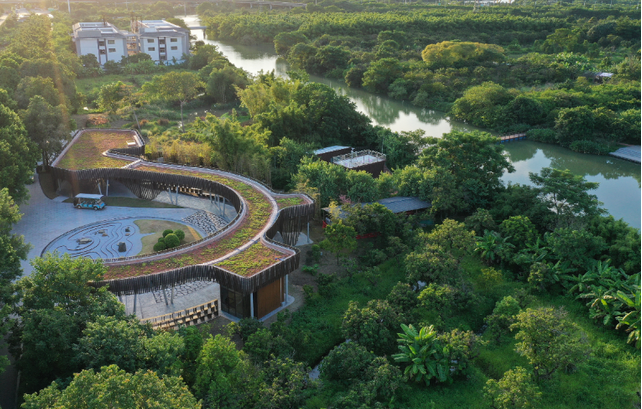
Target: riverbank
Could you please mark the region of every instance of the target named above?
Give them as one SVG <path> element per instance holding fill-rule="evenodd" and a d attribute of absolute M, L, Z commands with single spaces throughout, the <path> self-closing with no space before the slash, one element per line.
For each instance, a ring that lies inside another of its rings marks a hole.
<path fill-rule="evenodd" d="M 585 177 L 588 181 L 600 183 L 600 187 L 594 192 L 607 210 L 617 219 L 621 218 L 632 226 L 640 230 L 642 223 L 640 211 L 642 191 L 640 187 L 640 167 L 633 163 L 618 158 L 577 153 L 559 146 L 527 141 L 520 141 L 504 145 L 507 154 L 516 169 L 514 173 L 504 175 L 502 179 L 505 183 L 515 183 L 530 184 L 529 172 L 538 173 L 544 167 L 551 166 L 570 170 L 575 174 Z M 357 109 L 369 117 L 375 124 L 387 127 L 396 132 L 411 131 L 422 129 L 426 136 L 440 136 L 447 132 L 458 131 L 466 132 L 479 129 L 464 123 L 450 119 L 446 113 L 424 109 L 376 95 L 360 89 L 351 88 L 340 81 L 310 75 L 310 81 L 326 84 L 355 103 Z M 255 75 L 262 71 L 266 72 L 274 70 L 277 75 L 286 76 L 289 68 L 286 62 L 277 56 L 271 44 L 261 44 L 254 46 L 248 46 L 205 39 L 202 30 L 195 30 L 192 34 L 200 41 L 216 46 L 234 65 Z M 189 26 L 197 26 L 201 23 L 196 15 L 181 16 Z"/>

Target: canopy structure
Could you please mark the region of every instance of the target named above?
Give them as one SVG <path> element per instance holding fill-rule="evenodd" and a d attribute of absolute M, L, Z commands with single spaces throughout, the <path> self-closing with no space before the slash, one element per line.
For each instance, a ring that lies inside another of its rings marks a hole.
<path fill-rule="evenodd" d="M 98 200 L 102 199 L 104 195 L 98 194 L 90 194 L 80 193 L 76 195 L 75 198 L 83 199 L 87 199 Z"/>

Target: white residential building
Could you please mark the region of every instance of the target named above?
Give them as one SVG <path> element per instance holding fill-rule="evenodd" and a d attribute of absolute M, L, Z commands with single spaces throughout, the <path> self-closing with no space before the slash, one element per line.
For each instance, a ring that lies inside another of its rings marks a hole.
<path fill-rule="evenodd" d="M 189 54 L 190 39 L 188 30 L 163 20 L 145 20 L 139 21 L 137 20 L 132 22 L 132 30 L 138 37 L 139 52 L 148 53 L 155 62 L 163 62 L 182 61 L 184 54 Z"/>
<path fill-rule="evenodd" d="M 73 37 L 76 48 L 77 55 L 79 56 L 91 54 L 95 55 L 98 61 L 101 65 L 108 61 L 113 61 L 120 62 L 122 57 L 128 56 L 127 38 L 130 34 L 117 28 L 113 24 L 105 22 L 81 22 L 73 25 Z"/>

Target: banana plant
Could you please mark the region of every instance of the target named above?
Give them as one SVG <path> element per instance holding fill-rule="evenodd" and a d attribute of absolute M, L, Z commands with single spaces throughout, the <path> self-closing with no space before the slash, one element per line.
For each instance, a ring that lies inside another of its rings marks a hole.
<path fill-rule="evenodd" d="M 629 286 L 630 292 L 626 293 L 620 290 L 616 293 L 615 297 L 626 306 L 629 311 L 616 319 L 619 321 L 615 329 L 626 328 L 625 331 L 629 333 L 627 343 L 635 343 L 637 349 L 640 345 L 640 327 L 641 315 L 640 311 L 641 305 L 640 274 L 637 274 L 637 283 L 631 286 Z"/>
<path fill-rule="evenodd" d="M 423 381 L 426 385 L 430 384 L 431 379 L 435 378 L 439 382 L 446 382 L 449 378 L 449 367 L 448 360 L 443 353 L 443 348 L 437 337 L 437 332 L 432 325 L 428 327 L 423 327 L 418 331 L 411 325 L 400 324 L 404 333 L 398 333 L 399 338 L 398 340 L 400 353 L 392 355 L 393 359 L 397 362 L 408 364 L 404 371 L 404 376 L 408 379 L 419 383 Z"/>
<path fill-rule="evenodd" d="M 497 232 L 485 230 L 485 235 L 477 238 L 476 247 L 475 251 L 480 253 L 482 259 L 489 265 L 495 264 L 496 261 L 500 261 L 503 255 L 513 248 L 514 248 L 514 245 L 508 242 L 509 237 L 504 238 Z"/>

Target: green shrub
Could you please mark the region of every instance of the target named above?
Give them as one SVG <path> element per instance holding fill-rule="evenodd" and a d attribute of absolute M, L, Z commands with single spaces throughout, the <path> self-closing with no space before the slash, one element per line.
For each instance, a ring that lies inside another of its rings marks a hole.
<path fill-rule="evenodd" d="M 355 342 L 344 343 L 336 347 L 324 358 L 320 367 L 320 375 L 322 379 L 340 382 L 346 386 L 349 386 L 361 380 L 365 377 L 366 369 L 370 363 L 374 360 L 375 356 L 372 352 L 370 352 L 363 346 Z"/>
<path fill-rule="evenodd" d="M 173 233 L 178 237 L 181 242 L 184 240 L 185 236 L 185 232 L 183 230 L 179 229 L 176 230 L 175 229 Z"/>
<path fill-rule="evenodd" d="M 177 246 L 181 243 L 179 239 L 175 234 L 172 233 L 165 236 L 165 244 L 168 248 L 172 248 Z"/>
<path fill-rule="evenodd" d="M 610 145 L 593 141 L 585 140 L 578 140 L 580 141 L 575 141 L 570 144 L 570 149 L 576 152 L 583 153 L 599 155 L 606 155 L 613 150 Z"/>
<path fill-rule="evenodd" d="M 161 241 L 164 245 L 165 241 L 164 243 L 164 237 L 159 237 L 157 241 L 157 243 L 161 243 Z"/>
<path fill-rule="evenodd" d="M 527 130 L 526 135 L 529 140 L 546 143 L 557 143 L 556 132 L 551 129 L 532 129 L 528 131 Z"/>
<path fill-rule="evenodd" d="M 166 245 L 165 242 L 161 241 L 160 241 L 153 246 L 153 250 L 157 252 L 160 251 L 164 250 L 166 249 Z"/>
<path fill-rule="evenodd" d="M 318 263 L 320 261 L 321 257 L 321 249 L 319 245 L 317 244 L 315 244 L 311 246 L 310 254 L 312 259 L 315 263 Z"/>
<path fill-rule="evenodd" d="M 169 229 L 167 229 L 163 231 L 162 236 L 165 237 L 168 235 L 173 233 L 173 230 Z"/>
<path fill-rule="evenodd" d="M 317 274 L 319 266 L 318 264 L 316 264 L 309 266 L 305 265 L 302 267 L 302 271 L 310 274 L 313 276 L 315 276 Z"/>

